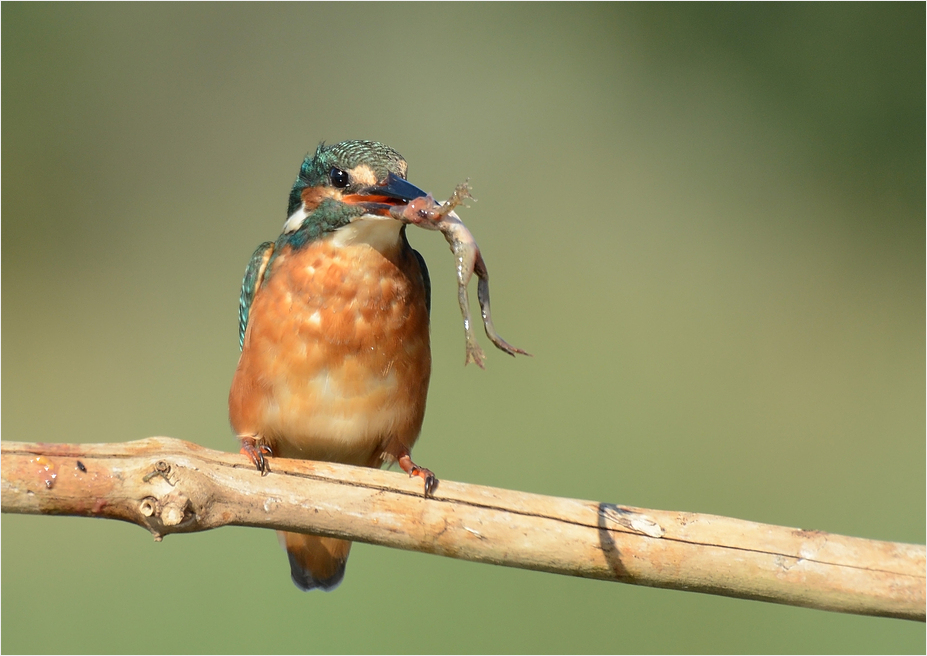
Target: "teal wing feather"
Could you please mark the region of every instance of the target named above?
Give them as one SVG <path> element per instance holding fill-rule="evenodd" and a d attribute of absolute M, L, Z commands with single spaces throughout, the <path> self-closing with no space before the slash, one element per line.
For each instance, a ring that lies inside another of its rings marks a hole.
<path fill-rule="evenodd" d="M 425 292 L 425 300 L 427 309 L 430 316 L 431 304 L 431 288 L 430 275 L 425 261 L 422 255 L 416 250 L 412 248 L 406 235 L 406 226 L 402 226 L 401 238 L 406 247 L 410 250 L 416 259 L 419 265 L 423 281 Z"/>
<path fill-rule="evenodd" d="M 422 255 L 417 250 L 411 249 L 418 262 L 421 270 L 425 291 L 425 298 L 426 306 L 430 316 L 431 304 L 431 290 L 430 275 L 428 271 L 426 263 Z"/>
<path fill-rule="evenodd" d="M 243 280 L 239 302 L 239 336 L 240 348 L 243 348 L 244 341 L 252 302 L 263 281 L 267 265 L 274 251 L 274 242 L 264 242 L 256 250 L 247 266 Z"/>

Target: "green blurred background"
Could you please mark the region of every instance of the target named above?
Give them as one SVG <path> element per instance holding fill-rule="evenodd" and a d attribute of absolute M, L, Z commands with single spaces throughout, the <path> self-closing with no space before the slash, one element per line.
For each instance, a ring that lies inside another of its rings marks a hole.
<path fill-rule="evenodd" d="M 237 357 L 237 301 L 241 276 L 254 246 L 280 233 L 288 192 L 303 156 L 321 140 L 376 139 L 392 145 L 410 161 L 410 181 L 443 197 L 468 176 L 479 201 L 461 213 L 482 247 L 492 275 L 496 325 L 506 338 L 536 355 L 516 361 L 492 349 L 486 371 L 466 367 L 451 255 L 438 233 L 411 232 L 432 271 L 434 369 L 426 421 L 415 459 L 448 479 L 569 497 L 709 513 L 886 540 L 925 543 L 925 5 L 782 5 L 28 4 L 2 4 L 2 147 L 3 439 L 102 443 L 164 434 L 234 451 L 225 398 Z M 924 625 L 527 572 L 357 544 L 338 592 L 302 594 L 290 582 L 285 558 L 270 531 L 231 528 L 155 542 L 136 526 L 87 519 L 3 516 L 2 647 L 3 652 L 448 652 L 924 652 Z"/>

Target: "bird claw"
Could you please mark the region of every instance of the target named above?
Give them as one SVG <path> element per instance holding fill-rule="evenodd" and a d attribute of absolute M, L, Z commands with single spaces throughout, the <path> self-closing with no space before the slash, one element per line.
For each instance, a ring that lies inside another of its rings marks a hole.
<path fill-rule="evenodd" d="M 418 476 L 424 479 L 424 493 L 425 497 L 433 497 L 439 482 L 434 473 L 427 469 L 415 466 L 409 477 Z"/>
<path fill-rule="evenodd" d="M 256 467 L 263 477 L 270 471 L 267 457 L 273 457 L 273 451 L 269 446 L 251 437 L 240 438 L 241 446 L 240 453 L 248 458 Z"/>
<path fill-rule="evenodd" d="M 412 462 L 410 455 L 406 454 L 397 459 L 400 466 L 410 477 L 419 477 L 423 479 L 424 483 L 424 493 L 425 497 L 433 496 L 434 492 L 438 485 L 439 481 L 431 470 L 419 466 Z"/>

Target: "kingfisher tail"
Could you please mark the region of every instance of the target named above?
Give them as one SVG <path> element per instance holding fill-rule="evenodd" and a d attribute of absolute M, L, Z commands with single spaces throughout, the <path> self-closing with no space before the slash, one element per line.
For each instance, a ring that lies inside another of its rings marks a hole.
<path fill-rule="evenodd" d="M 299 589 L 306 591 L 318 588 L 327 591 L 333 591 L 343 580 L 347 560 L 352 543 L 349 541 L 300 533 L 278 531 L 278 538 L 288 554 L 292 580 Z"/>

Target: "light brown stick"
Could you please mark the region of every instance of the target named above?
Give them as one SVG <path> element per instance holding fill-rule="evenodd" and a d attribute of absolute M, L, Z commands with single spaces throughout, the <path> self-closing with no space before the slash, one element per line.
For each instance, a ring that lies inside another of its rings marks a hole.
<path fill-rule="evenodd" d="M 164 535 L 234 525 L 301 531 L 463 559 L 591 578 L 773 602 L 841 612 L 925 620 L 925 547 L 781 527 L 710 515 L 642 509 L 442 481 L 434 497 L 423 498 L 420 482 L 402 474 L 320 462 L 274 459 L 271 474 L 263 478 L 246 458 L 165 437 L 118 444 L 35 444 L 2 441 L 2 512 L 71 515 L 118 519 L 144 526 L 159 540 Z"/>

